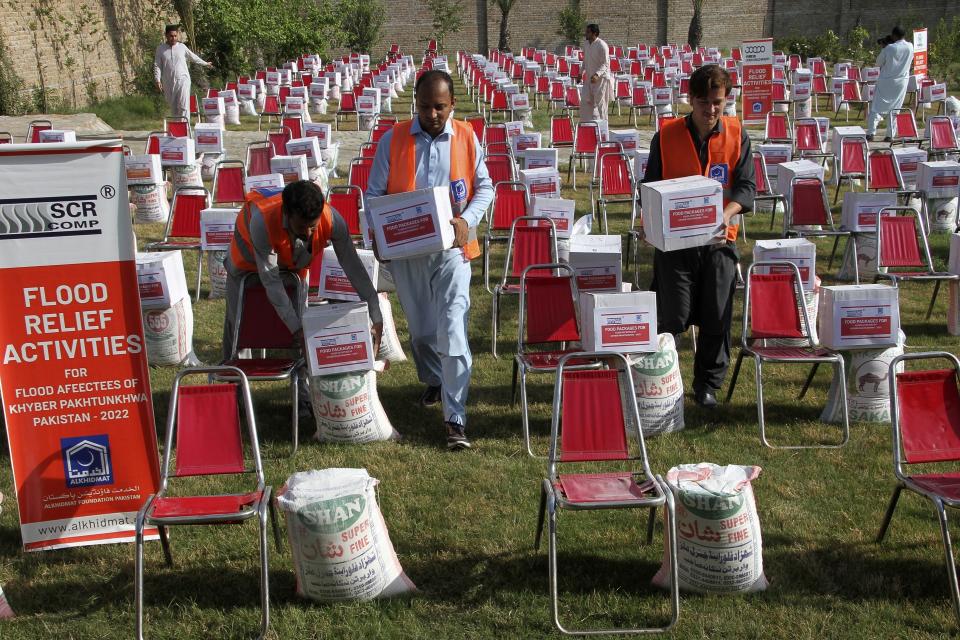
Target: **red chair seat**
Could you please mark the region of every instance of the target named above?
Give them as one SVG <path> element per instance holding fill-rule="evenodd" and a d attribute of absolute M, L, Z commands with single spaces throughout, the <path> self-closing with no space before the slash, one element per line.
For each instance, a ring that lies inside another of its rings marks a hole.
<path fill-rule="evenodd" d="M 527 352 L 521 356 L 528 368 L 534 370 L 551 370 L 556 368 L 561 358 L 570 353 L 576 353 L 580 350 L 555 350 L 557 351 Z M 574 366 L 587 364 L 587 360 L 573 359 L 569 363 L 570 366 Z"/>
<path fill-rule="evenodd" d="M 925 474 L 908 477 L 912 482 L 923 489 L 940 495 L 950 500 L 960 501 L 960 473 L 956 473 L 933 474 Z"/>
<path fill-rule="evenodd" d="M 283 376 L 288 374 L 294 369 L 297 364 L 295 360 L 288 358 L 267 358 L 254 360 L 240 359 L 235 359 L 224 363 L 224 366 L 230 366 L 239 368 L 250 378 Z"/>
<path fill-rule="evenodd" d="M 560 474 L 558 482 L 553 485 L 560 490 L 569 502 L 575 503 L 625 502 L 645 500 L 649 497 L 646 493 L 644 487 L 636 484 L 633 473 L 627 472 L 612 472 L 608 473 L 584 474 Z"/>
<path fill-rule="evenodd" d="M 153 504 L 151 518 L 158 518 L 189 517 L 211 515 L 224 515 L 239 514 L 253 507 L 262 497 L 262 491 L 254 491 L 246 494 L 234 495 L 172 497 L 159 498 Z"/>
<path fill-rule="evenodd" d="M 934 277 L 927 271 L 897 271 L 895 272 L 879 273 L 878 277 L 884 277 L 892 279 L 901 278 L 913 278 Z"/>
<path fill-rule="evenodd" d="M 823 348 L 814 349 L 806 347 L 772 347 L 756 346 L 749 349 L 763 358 L 774 359 L 787 359 L 817 357 L 828 357 L 833 354 L 828 350 Z"/>

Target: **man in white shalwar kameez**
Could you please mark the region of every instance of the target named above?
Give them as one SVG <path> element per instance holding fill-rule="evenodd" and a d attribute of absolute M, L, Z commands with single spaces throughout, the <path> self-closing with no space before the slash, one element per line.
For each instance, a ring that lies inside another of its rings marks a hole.
<path fill-rule="evenodd" d="M 899 27 L 895 27 L 892 32 L 892 42 L 882 49 L 877 59 L 877 66 L 881 68 L 868 114 L 866 133 L 871 141 L 881 118 L 892 111 L 902 107 L 907 89 L 914 52 L 912 44 L 904 40 L 905 32 Z"/>
<path fill-rule="evenodd" d="M 165 43 L 158 46 L 155 53 L 154 70 L 154 76 L 158 90 L 162 91 L 169 106 L 171 115 L 178 117 L 189 117 L 191 79 L 187 65 L 188 60 L 196 64 L 210 68 L 214 65 L 203 60 L 182 43 L 178 41 L 179 25 L 168 25 L 165 30 Z"/>
<path fill-rule="evenodd" d="M 598 24 L 590 24 L 586 26 L 585 37 L 586 41 L 584 49 L 583 82 L 581 93 L 580 121 L 585 122 L 608 119 L 609 104 L 613 96 L 613 78 L 611 74 L 609 50 L 607 43 L 599 37 L 600 32 Z"/>

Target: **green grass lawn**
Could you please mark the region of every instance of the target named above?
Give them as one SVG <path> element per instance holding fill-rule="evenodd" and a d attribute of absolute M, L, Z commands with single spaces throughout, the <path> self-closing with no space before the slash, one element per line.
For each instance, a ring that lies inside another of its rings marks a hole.
<path fill-rule="evenodd" d="M 289 549 L 271 553 L 271 638 L 536 638 L 557 635 L 550 619 L 546 551 L 533 551 L 539 488 L 545 465 L 523 453 L 519 411 L 509 399 L 512 345 L 516 338 L 516 300 L 504 302 L 499 361 L 489 355 L 490 297 L 483 289 L 478 261 L 474 272 L 470 329 L 474 368 L 469 406 L 469 433 L 475 449 L 457 454 L 446 453 L 440 409 L 423 410 L 415 403 L 421 391 L 412 362 L 395 365 L 379 378 L 379 396 L 403 442 L 355 446 L 318 444 L 308 438 L 314 426 L 301 422 L 301 451 L 289 458 L 289 398 L 282 385 L 256 385 L 253 393 L 268 482 L 277 488 L 296 470 L 365 466 L 380 482 L 379 501 L 403 568 L 420 589 L 409 599 L 330 605 L 298 599 Z M 732 402 L 708 413 L 686 400 L 686 430 L 648 440 L 652 467 L 659 474 L 680 463 L 754 464 L 764 469 L 755 487 L 765 546 L 764 567 L 771 586 L 764 592 L 740 596 L 682 595 L 680 621 L 671 638 L 844 639 L 952 637 L 957 627 L 950 601 L 934 509 L 914 495 L 904 496 L 884 545 L 873 542 L 893 486 L 889 425 L 853 423 L 850 444 L 839 450 L 773 451 L 759 443 L 752 369 L 745 366 Z M 0 520 L 0 582 L 19 618 L 0 623 L 0 639 L 130 638 L 133 633 L 133 546 L 111 545 L 30 554 L 22 553 L 7 450 L 0 451 L 0 488 L 9 498 Z M 146 608 L 147 635 L 156 638 L 251 637 L 259 622 L 255 525 L 240 527 L 178 528 L 172 538 L 175 566 L 166 568 L 158 543 L 147 545 Z M 563 616 L 570 624 L 599 626 L 664 621 L 666 595 L 649 584 L 661 560 L 661 522 L 652 548 L 642 544 L 646 514 L 621 512 L 613 515 L 562 513 L 560 557 Z M 795 400 L 807 368 L 769 366 L 766 390 L 769 435 L 786 441 L 836 436 L 837 427 L 819 421 L 830 374 L 822 367 L 807 398 Z M 901 291 L 902 322 L 909 350 L 958 348 L 958 339 L 946 334 L 946 294 L 942 295 L 931 321 L 923 319 L 930 289 L 908 283 Z M 217 361 L 224 304 L 207 299 L 207 284 L 195 308 L 195 349 L 202 361 Z M 546 449 L 553 379 L 532 377 L 530 407 L 535 447 Z M 162 434 L 174 368 L 151 369 L 158 434 Z M 752 241 L 774 237 L 764 215 L 748 220 L 749 243 L 739 245 L 743 263 L 749 264 Z M 679 344 L 685 384 L 689 390 L 693 361 L 688 339 Z M 938 267 L 947 264 L 948 236 L 931 237 Z M 827 285 L 834 281 L 825 269 L 831 243 L 818 241 L 819 272 Z M 564 195 L 578 200 L 578 214 L 589 210 L 588 190 L 564 188 Z M 163 233 L 158 224 L 136 229 L 140 245 Z M 652 248 L 642 251 L 640 283 L 649 283 Z M 611 233 L 625 233 L 628 222 L 622 209 L 611 216 Z M 742 291 L 735 305 L 734 344 L 739 344 Z M 196 272 L 196 254 L 185 254 L 188 283 Z M 407 113 L 410 92 L 393 106 L 396 113 Z M 611 127 L 628 127 L 625 116 L 612 118 Z M 534 118 L 541 130 L 548 128 L 543 111 Z M 206 484 L 211 491 L 227 487 L 226 481 Z M 398 314 L 398 330 L 406 337 L 405 320 Z"/>

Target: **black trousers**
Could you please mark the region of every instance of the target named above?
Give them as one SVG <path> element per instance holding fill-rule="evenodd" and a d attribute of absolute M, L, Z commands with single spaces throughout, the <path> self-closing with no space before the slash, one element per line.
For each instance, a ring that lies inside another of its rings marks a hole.
<path fill-rule="evenodd" d="M 722 386 L 730 360 L 732 310 L 739 256 L 733 243 L 729 242 L 668 252 L 655 251 L 653 291 L 657 291 L 658 331 L 682 334 L 691 324 L 698 327 L 697 347 L 694 366 L 694 391 L 708 390 L 715 393 Z"/>

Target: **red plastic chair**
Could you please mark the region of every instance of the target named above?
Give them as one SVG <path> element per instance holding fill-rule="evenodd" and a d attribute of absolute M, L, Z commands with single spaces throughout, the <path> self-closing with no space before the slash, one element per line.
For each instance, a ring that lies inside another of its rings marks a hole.
<path fill-rule="evenodd" d="M 627 204 L 630 208 L 630 229 L 634 227 L 637 214 L 636 182 L 632 173 L 632 161 L 625 153 L 606 153 L 599 159 L 599 186 L 597 203 L 601 216 L 604 233 L 608 233 L 607 211 L 610 204 Z"/>
<path fill-rule="evenodd" d="M 223 160 L 219 162 L 215 168 L 212 190 L 212 199 L 215 204 L 238 203 L 243 203 L 245 199 L 245 186 L 246 174 L 243 162 Z"/>
<path fill-rule="evenodd" d="M 549 105 L 550 110 L 557 108 L 563 108 L 566 102 L 566 85 L 561 81 L 555 80 L 550 82 Z"/>
<path fill-rule="evenodd" d="M 912 144 L 922 145 L 924 138 L 920 136 L 916 123 L 913 110 L 907 108 L 893 110 L 889 113 L 888 128 L 888 133 L 891 139 L 890 146 L 892 147 L 897 144 L 901 144 L 905 145 Z"/>
<path fill-rule="evenodd" d="M 839 117 L 839 111 L 845 103 L 848 107 L 846 114 L 846 120 L 849 121 L 849 111 L 851 107 L 856 107 L 858 110 L 857 118 L 860 118 L 869 105 L 869 101 L 863 99 L 861 94 L 860 83 L 854 80 L 849 80 L 843 83 L 840 97 L 837 103 L 835 117 Z"/>
<path fill-rule="evenodd" d="M 630 106 L 632 97 L 632 79 L 618 78 L 615 85 L 614 99 L 617 105 L 618 115 L 621 115 L 621 107 L 624 105 Z"/>
<path fill-rule="evenodd" d="M 937 513 L 946 561 L 947 577 L 956 618 L 960 623 L 960 592 L 946 509 L 960 507 L 960 473 L 943 470 L 949 462 L 953 469 L 960 457 L 960 395 L 958 391 L 959 359 L 951 353 L 940 351 L 899 355 L 893 359 L 888 370 L 893 438 L 894 474 L 897 482 L 876 539 L 878 544 L 884 539 L 902 491 L 906 489 L 930 500 Z M 949 368 L 900 371 L 905 361 L 944 360 L 949 361 Z"/>
<path fill-rule="evenodd" d="M 767 114 L 765 130 L 764 142 L 783 143 L 794 143 L 792 124 L 788 115 L 780 112 L 771 112 Z"/>
<path fill-rule="evenodd" d="M 290 130 L 291 139 L 296 139 L 304 137 L 303 132 L 303 117 L 300 115 L 283 114 L 281 121 L 281 126 Z"/>
<path fill-rule="evenodd" d="M 800 273 L 796 265 L 786 261 L 758 261 L 751 264 L 747 274 L 743 319 L 741 347 L 728 390 L 726 401 L 731 399 L 744 356 L 751 356 L 755 361 L 758 417 L 761 440 L 766 447 L 788 449 L 841 447 L 850 439 L 845 385 L 840 385 L 840 405 L 842 409 L 842 436 L 840 443 L 819 443 L 808 445 L 774 445 L 767 439 L 764 415 L 762 367 L 764 363 L 833 364 L 836 380 L 846 380 L 843 357 L 821 347 L 811 329 L 811 321 L 807 314 Z M 805 340 L 804 346 L 768 346 L 766 340 Z M 759 269 L 769 272 L 760 274 Z M 761 302 L 753 305 L 754 299 Z"/>
<path fill-rule="evenodd" d="M 394 127 L 394 123 L 390 122 L 382 122 L 378 121 L 371 130 L 369 142 L 378 143 L 383 136 Z"/>
<path fill-rule="evenodd" d="M 649 117 L 649 121 L 652 123 L 656 108 L 651 102 L 649 92 L 646 87 L 638 86 L 633 87 L 630 106 L 630 115 L 633 121 L 634 127 L 638 126 L 637 119 L 638 112 L 646 111 Z"/>
<path fill-rule="evenodd" d="M 357 131 L 359 131 L 359 114 L 356 108 L 356 97 L 353 93 L 347 92 L 342 92 L 337 111 L 335 115 L 335 129 L 339 131 L 339 126 L 341 119 L 351 115 L 355 116 L 357 127 Z"/>
<path fill-rule="evenodd" d="M 776 214 L 776 205 L 778 201 L 785 206 L 785 198 L 783 194 L 774 191 L 770 181 L 765 160 L 763 154 L 758 151 L 752 151 L 752 160 L 754 164 L 754 168 L 756 189 L 753 210 L 757 212 L 757 203 L 770 203 L 771 207 L 771 219 L 770 228 L 772 231 Z M 744 231 L 744 237 L 746 233 L 745 225 L 742 219 L 741 224 Z"/>
<path fill-rule="evenodd" d="M 600 141 L 599 126 L 594 122 L 579 122 L 575 130 L 574 143 L 570 156 L 568 166 L 568 181 L 571 181 L 574 190 L 576 190 L 576 164 L 578 160 L 581 164 L 584 160 L 596 161 L 597 147 Z"/>
<path fill-rule="evenodd" d="M 552 219 L 540 217 L 522 216 L 513 220 L 510 226 L 507 249 L 501 281 L 493 288 L 491 336 L 492 355 L 498 359 L 497 346 L 501 304 L 500 300 L 502 295 L 519 294 L 520 287 L 519 281 L 526 268 L 532 265 L 552 264 L 558 262 L 558 254 L 555 225 Z M 533 275 L 551 275 L 550 270 L 532 270 Z"/>
<path fill-rule="evenodd" d="M 868 156 L 867 190 L 892 190 L 900 192 L 903 190 L 903 182 L 898 163 L 891 149 L 873 149 Z"/>
<path fill-rule="evenodd" d="M 813 106 L 815 111 L 819 113 L 819 102 L 821 97 L 826 97 L 832 100 L 833 93 L 827 83 L 827 78 L 823 75 L 814 73 L 812 80 L 812 86 Z"/>
<path fill-rule="evenodd" d="M 175 191 L 171 205 L 171 209 L 162 240 L 146 244 L 145 251 L 188 250 L 197 250 L 198 260 L 195 301 L 199 301 L 203 265 L 201 245 L 200 212 L 211 205 L 210 193 L 204 187 L 181 187 Z"/>
<path fill-rule="evenodd" d="M 190 126 L 190 121 L 186 118 L 170 116 L 164 119 L 164 129 L 169 136 L 174 137 L 191 137 Z"/>
<path fill-rule="evenodd" d="M 493 242 L 508 242 L 510 232 L 516 219 L 527 215 L 529 203 L 529 196 L 526 186 L 521 182 L 508 180 L 494 182 L 494 194 L 492 205 L 488 211 L 487 230 L 483 240 L 483 274 L 484 284 L 488 292 L 494 293 L 490 283 L 490 270 L 489 266 L 491 246 Z"/>
<path fill-rule="evenodd" d="M 219 97 L 219 92 L 217 89 L 213 88 L 208 88 L 206 98 L 215 98 Z"/>
<path fill-rule="evenodd" d="M 509 153 L 509 143 L 506 126 L 504 123 L 496 124 L 486 124 L 483 135 L 482 142 L 488 153 Z M 499 146 L 495 152 L 489 148 L 493 145 L 504 145 L 505 151 Z"/>
<path fill-rule="evenodd" d="M 40 131 L 51 130 L 53 127 L 52 122 L 48 120 L 33 120 L 28 125 L 25 142 L 30 143 L 40 143 Z"/>
<path fill-rule="evenodd" d="M 554 393 L 547 475 L 542 482 L 535 549 L 539 549 L 545 519 L 549 518 L 548 530 L 549 578 L 554 624 L 562 633 L 576 635 L 647 633 L 664 633 L 676 625 L 679 615 L 679 579 L 677 555 L 678 542 L 674 498 L 665 481 L 651 470 L 641 428 L 631 370 L 624 356 L 610 353 L 587 353 L 579 356 L 566 356 L 559 363 Z M 601 629 L 566 628 L 560 620 L 558 542 L 558 514 L 563 511 L 592 511 L 612 509 L 648 509 L 647 543 L 652 542 L 654 515 L 661 506 L 664 510 L 664 554 L 670 568 L 671 617 L 664 626 L 657 628 L 646 627 Z M 586 360 L 603 369 L 584 371 L 577 363 Z"/>
<path fill-rule="evenodd" d="M 195 117 L 199 120 L 200 113 L 199 110 L 199 102 L 196 94 L 191 93 L 189 99 L 189 116 L 191 120 Z"/>
<path fill-rule="evenodd" d="M 292 409 L 291 423 L 292 441 L 291 455 L 295 454 L 299 445 L 298 422 L 298 383 L 301 370 L 305 364 L 301 351 L 301 345 L 278 315 L 256 273 L 252 271 L 243 277 L 235 316 L 233 320 L 233 350 L 222 366 L 235 367 L 241 370 L 250 382 L 287 382 L 290 386 Z M 281 271 L 285 288 L 295 309 L 302 310 L 305 305 L 303 284 L 295 272 Z M 247 348 L 255 356 L 251 358 L 239 358 L 239 353 Z"/>
<path fill-rule="evenodd" d="M 494 185 L 503 182 L 515 181 L 518 175 L 516 165 L 511 155 L 504 153 L 487 153 L 484 158 L 488 173 Z"/>
<path fill-rule="evenodd" d="M 943 158 L 950 154 L 960 151 L 960 144 L 958 144 L 957 134 L 949 117 L 945 116 L 933 116 L 928 119 L 927 124 L 930 142 L 930 152 L 931 160 L 938 157 Z"/>
<path fill-rule="evenodd" d="M 867 159 L 869 151 L 869 144 L 864 136 L 845 136 L 841 138 L 841 143 L 834 170 L 837 176 L 837 188 L 835 194 L 834 203 L 837 202 L 842 183 L 846 180 L 866 179 L 867 167 Z"/>
<path fill-rule="evenodd" d="M 262 120 L 265 115 L 268 120 L 268 124 L 271 122 L 273 117 L 280 117 L 282 114 L 282 106 L 278 96 L 272 95 L 266 95 L 263 109 L 261 111 L 258 115 L 258 131 L 262 130 Z"/>
<path fill-rule="evenodd" d="M 496 89 L 493 92 L 488 111 L 492 116 L 498 113 L 503 114 L 505 120 L 511 112 L 507 95 L 503 90 Z"/>
<path fill-rule="evenodd" d="M 0 131 L 0 144 L 13 144 L 13 137 L 11 133 L 4 131 Z"/>
<path fill-rule="evenodd" d="M 355 158 L 350 162 L 348 176 L 348 184 L 359 187 L 361 191 L 365 193 L 367 189 L 370 174 L 373 164 L 373 158 Z"/>
<path fill-rule="evenodd" d="M 581 102 L 580 89 L 576 86 L 568 86 L 565 88 L 564 99 L 564 108 L 569 111 L 578 110 L 580 107 Z"/>
<path fill-rule="evenodd" d="M 271 173 L 270 161 L 275 154 L 273 143 L 266 141 L 262 141 L 247 144 L 245 165 L 248 176 L 254 176 L 267 175 Z"/>
<path fill-rule="evenodd" d="M 143 639 L 144 581 L 144 531 L 146 527 L 157 527 L 167 565 L 172 565 L 173 561 L 166 529 L 171 526 L 241 524 L 255 518 L 259 526 L 260 590 L 261 617 L 260 637 L 265 637 L 269 624 L 269 582 L 267 534 L 268 511 L 272 525 L 276 549 L 280 550 L 281 538 L 271 500 L 272 488 L 265 483 L 251 398 L 247 379 L 240 369 L 229 367 L 201 367 L 181 370 L 174 379 L 167 421 L 160 490 L 147 498 L 135 520 L 135 578 L 136 638 Z M 241 492 L 217 494 L 195 493 L 201 485 L 187 478 L 213 478 L 220 484 L 224 475 L 234 475 Z M 225 376 L 237 382 L 223 384 L 183 385 L 184 377 L 210 375 Z M 244 408 L 242 420 L 238 406 L 238 399 Z"/>
<path fill-rule="evenodd" d="M 534 96 L 536 106 L 539 107 L 541 97 L 548 101 L 550 97 L 550 89 L 551 83 L 550 78 L 545 75 L 541 75 L 536 77 Z"/>
<path fill-rule="evenodd" d="M 358 239 L 362 234 L 360 221 L 363 214 L 363 191 L 356 185 L 341 186 L 331 187 L 328 196 L 329 205 L 338 211 L 345 221 L 351 235 Z"/>
<path fill-rule="evenodd" d="M 286 143 L 294 138 L 292 131 L 287 127 L 270 128 L 267 133 L 267 140 L 271 145 L 273 149 L 273 155 L 287 155 L 286 147 Z"/>
<path fill-rule="evenodd" d="M 922 219 L 916 211 L 909 207 L 885 207 L 878 212 L 876 229 L 877 239 L 877 260 L 878 272 L 873 279 L 875 283 L 882 279 L 889 279 L 895 287 L 902 281 L 934 281 L 935 285 L 925 319 L 930 319 L 942 281 L 957 281 L 960 276 L 934 270 L 929 246 Z M 880 272 L 883 267 L 887 267 L 887 272 Z"/>
<path fill-rule="evenodd" d="M 160 151 L 160 140 L 163 138 L 168 137 L 166 132 L 162 131 L 154 131 L 149 133 L 145 145 L 145 149 L 144 153 L 148 155 L 159 155 Z"/>
<path fill-rule="evenodd" d="M 572 117 L 569 115 L 551 115 L 550 144 L 551 148 L 557 148 L 572 147 L 574 142 L 574 133 Z"/>
<path fill-rule="evenodd" d="M 825 145 L 822 138 L 818 122 L 813 118 L 798 118 L 795 123 L 794 130 L 794 156 L 804 158 L 834 158 L 833 154 L 829 154 L 825 153 Z"/>
<path fill-rule="evenodd" d="M 840 238 L 845 237 L 848 243 L 852 243 L 852 254 L 856 256 L 856 236 L 854 232 L 839 228 L 835 225 L 823 182 L 819 178 L 800 177 L 792 179 L 790 195 L 787 202 L 784 226 L 784 237 L 834 237 L 834 245 L 828 265 L 828 269 L 832 268 L 832 263 Z M 859 285 L 858 261 L 853 261 L 855 281 Z"/>

